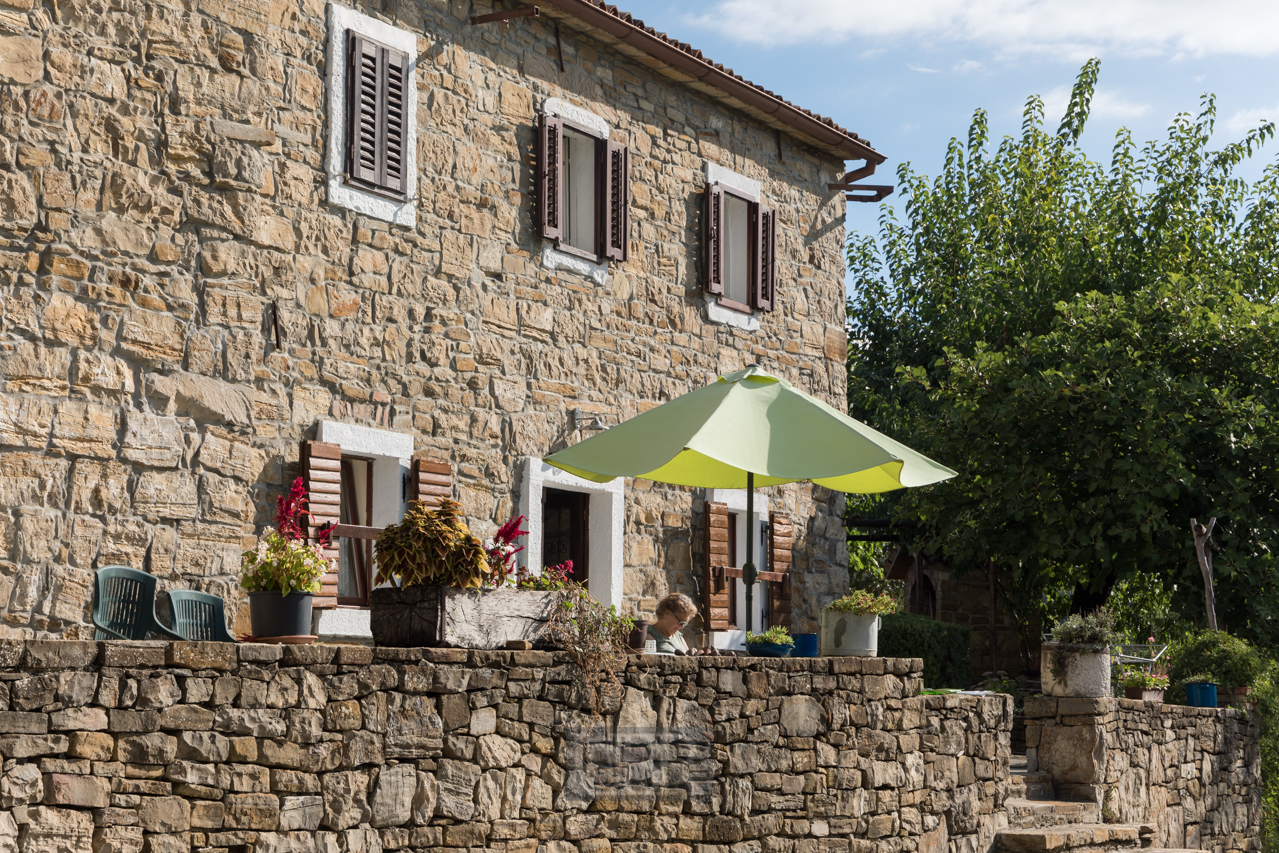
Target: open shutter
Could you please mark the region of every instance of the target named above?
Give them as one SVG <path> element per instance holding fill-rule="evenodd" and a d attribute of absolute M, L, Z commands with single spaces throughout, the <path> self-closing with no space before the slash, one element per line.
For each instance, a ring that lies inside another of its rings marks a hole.
<path fill-rule="evenodd" d="M 772 311 L 774 307 L 776 275 L 776 210 L 762 205 L 758 205 L 755 220 L 756 233 L 754 242 L 755 248 L 754 277 L 752 297 L 754 307 L 763 311 Z"/>
<path fill-rule="evenodd" d="M 780 625 L 788 629 L 792 628 L 791 581 L 793 528 L 789 516 L 777 513 L 770 513 L 769 532 L 770 557 L 769 570 L 784 575 L 784 580 L 771 582 L 767 585 L 769 592 L 770 625 Z"/>
<path fill-rule="evenodd" d="M 703 577 L 703 610 L 702 614 L 705 630 L 712 631 L 729 630 L 730 602 L 731 588 L 725 570 L 729 563 L 729 514 L 726 504 L 706 501 L 705 548 L 705 561 Z"/>
<path fill-rule="evenodd" d="M 624 262 L 628 258 L 629 216 L 629 152 L 627 146 L 606 139 L 602 146 L 604 157 L 602 173 L 603 180 L 601 223 L 603 255 L 608 258 Z"/>
<path fill-rule="evenodd" d="M 722 295 L 724 291 L 723 259 L 724 255 L 722 235 L 724 223 L 724 192 L 717 184 L 707 186 L 703 216 L 704 248 L 705 288 L 708 293 Z"/>
<path fill-rule="evenodd" d="M 436 508 L 444 498 L 453 498 L 452 479 L 452 467 L 450 463 L 418 458 L 412 461 L 412 499 L 426 503 L 429 507 Z"/>
<path fill-rule="evenodd" d="M 406 191 L 408 126 L 412 117 L 407 115 L 409 75 L 409 59 L 406 53 L 382 45 L 348 30 L 347 71 L 347 173 L 351 180 L 400 195 Z"/>
<path fill-rule="evenodd" d="M 300 451 L 300 469 L 308 493 L 309 533 L 314 541 L 316 528 L 327 524 L 337 525 L 340 521 L 341 481 L 341 449 L 339 445 L 315 441 L 302 441 Z M 338 568 L 338 551 L 335 542 L 331 542 L 331 546 L 323 551 L 324 555 L 329 561 L 330 570 L 323 575 L 321 592 L 313 599 L 313 608 L 332 608 L 336 606 L 339 577 Z"/>
<path fill-rule="evenodd" d="M 562 166 L 563 124 L 561 119 L 543 114 L 541 118 L 538 166 L 538 204 L 541 236 L 548 239 L 561 239 L 563 234 L 562 211 Z"/>
<path fill-rule="evenodd" d="M 410 117 L 406 115 L 408 102 L 409 67 L 407 54 L 387 48 L 381 48 L 386 57 L 385 144 L 385 168 L 381 185 L 391 192 L 403 195 L 407 190 L 407 133 Z"/>

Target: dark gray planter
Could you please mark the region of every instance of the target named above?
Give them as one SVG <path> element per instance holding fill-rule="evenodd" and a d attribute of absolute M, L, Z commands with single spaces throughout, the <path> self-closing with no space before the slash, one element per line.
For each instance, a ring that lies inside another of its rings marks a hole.
<path fill-rule="evenodd" d="M 380 646 L 403 647 L 431 647 L 444 646 L 475 649 L 502 649 L 509 640 L 539 641 L 562 596 L 561 592 L 501 589 L 481 592 L 430 585 L 410 588 L 383 587 L 372 590 L 370 605 L 370 624 L 375 643 Z"/>
<path fill-rule="evenodd" d="M 266 637 L 305 636 L 311 634 L 313 593 L 293 591 L 284 596 L 278 591 L 256 591 L 248 593 L 250 605 L 251 626 L 254 637 Z"/>

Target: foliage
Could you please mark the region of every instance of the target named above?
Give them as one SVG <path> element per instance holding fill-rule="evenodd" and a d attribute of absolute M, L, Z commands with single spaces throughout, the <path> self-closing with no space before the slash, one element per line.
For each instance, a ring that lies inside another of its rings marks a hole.
<path fill-rule="evenodd" d="M 1071 614 L 1054 626 L 1050 632 L 1053 642 L 1078 646 L 1090 647 L 1095 651 L 1105 651 L 1108 646 L 1119 641 L 1119 637 L 1114 627 L 1114 616 L 1108 608 L 1100 608 L 1090 613 L 1084 614 Z"/>
<path fill-rule="evenodd" d="M 1261 849 L 1265 851 L 1279 850 L 1279 664 L 1272 660 L 1267 665 L 1265 673 L 1257 682 L 1253 695 L 1261 721 L 1261 739 L 1260 748 L 1263 810 L 1262 814 Z"/>
<path fill-rule="evenodd" d="M 436 584 L 463 589 L 480 588 L 491 573 L 489 557 L 480 541 L 472 535 L 459 513 L 459 503 L 445 499 L 433 510 L 421 501 L 413 501 L 401 522 L 385 527 L 375 539 L 376 584 L 391 583 L 396 586 L 407 587 Z"/>
<path fill-rule="evenodd" d="M 521 567 L 517 575 L 516 584 L 518 589 L 545 591 L 554 591 L 568 588 L 570 584 L 574 583 L 571 578 L 573 562 L 569 560 L 551 567 L 544 567 L 541 573 L 537 575 L 530 574 L 526 567 Z"/>
<path fill-rule="evenodd" d="M 516 546 L 515 542 L 518 537 L 527 535 L 528 531 L 520 528 L 525 519 L 524 515 L 512 518 L 502 525 L 492 538 L 484 543 L 491 576 L 487 580 L 488 585 L 501 588 L 506 585 L 512 573 L 514 557 L 524 550 L 524 546 Z"/>
<path fill-rule="evenodd" d="M 1169 676 L 1155 673 L 1147 673 L 1144 669 L 1136 667 L 1125 667 L 1121 672 L 1118 679 L 1121 686 L 1127 688 L 1138 688 L 1150 690 L 1165 690 L 1169 687 L 1170 681 Z"/>
<path fill-rule="evenodd" d="M 865 590 L 853 589 L 845 596 L 827 605 L 825 609 L 833 611 L 854 614 L 863 614 L 884 615 L 897 612 L 901 609 L 900 598 L 887 592 L 876 593 Z"/>
<path fill-rule="evenodd" d="M 1204 631 L 1187 637 L 1174 645 L 1170 651 L 1171 663 L 1169 674 L 1172 681 L 1178 684 L 1192 683 L 1188 677 L 1193 674 L 1208 674 L 1212 681 L 1224 687 L 1254 687 L 1265 673 L 1267 663 L 1257 648 L 1243 639 L 1223 632 Z"/>
<path fill-rule="evenodd" d="M 878 652 L 883 657 L 922 658 L 924 662 L 924 684 L 930 687 L 945 687 L 966 688 L 972 684 L 972 672 L 970 654 L 970 628 L 933 620 L 924 616 L 902 613 L 894 613 L 882 616 L 878 636 Z"/>
<path fill-rule="evenodd" d="M 794 646 L 793 638 L 787 629 L 780 625 L 768 627 L 763 633 L 753 633 L 747 632 L 745 642 L 749 644 L 762 643 L 786 646 Z"/>
<path fill-rule="evenodd" d="M 620 615 L 615 606 L 606 607 L 591 596 L 581 584 L 570 582 L 548 623 L 546 638 L 567 652 L 575 670 L 575 685 L 584 704 L 598 717 L 604 707 L 613 705 L 620 701 L 625 689 L 616 671 L 624 665 L 628 651 L 627 641 L 634 626 L 633 618 Z"/>
<path fill-rule="evenodd" d="M 1218 614 L 1234 630 L 1272 646 L 1279 640 L 1279 604 L 1274 557 L 1279 501 L 1279 390 L 1271 378 L 1279 364 L 1279 309 L 1274 306 L 1279 225 L 1279 167 L 1272 166 L 1252 185 L 1235 176 L 1236 167 L 1275 132 L 1267 123 L 1234 144 L 1211 150 L 1216 104 L 1206 97 L 1198 116 L 1177 115 L 1166 139 L 1137 148 L 1121 130 L 1108 168 L 1088 159 L 1078 146 L 1098 74 L 1096 61 L 1084 66 L 1057 134 L 1045 130 L 1041 100 L 1029 99 L 1020 137 L 1004 139 L 992 152 L 985 112 L 976 113 L 966 144 L 952 140 L 943 173 L 933 182 L 903 166 L 898 175 L 906 219 L 885 208 L 878 241 L 854 235 L 849 242 L 850 413 L 961 472 L 958 478 L 896 498 L 894 518 L 920 521 L 916 544 L 938 551 L 959 571 L 997 569 L 999 589 L 1021 624 L 1048 623 L 1055 590 L 1068 589 L 1074 613 L 1103 604 L 1116 584 L 1142 573 L 1162 573 L 1178 616 L 1202 620 L 1202 587 L 1188 529 L 1190 517 L 1217 516 L 1223 549 L 1216 557 Z"/>
<path fill-rule="evenodd" d="M 317 593 L 321 590 L 321 579 L 329 566 L 321 551 L 321 546 L 287 538 L 277 530 L 272 530 L 260 539 L 256 547 L 242 553 L 241 587 L 247 591 L 279 591 L 283 596 L 292 592 Z"/>
<path fill-rule="evenodd" d="M 849 541 L 848 548 L 849 588 L 866 588 L 866 584 L 879 580 L 883 581 L 886 543 L 881 542 Z M 867 495 L 847 494 L 845 498 L 845 519 L 878 516 L 885 515 L 888 504 L 884 496 L 877 494 Z M 848 528 L 849 533 L 865 533 L 860 529 Z"/>
<path fill-rule="evenodd" d="M 1172 584 L 1165 582 L 1164 576 L 1154 573 L 1139 573 L 1115 583 L 1107 605 L 1115 615 L 1116 629 L 1121 638 L 1121 642 L 1138 644 L 1155 643 L 1157 637 L 1166 640 L 1185 631 L 1172 608 L 1174 590 Z"/>
<path fill-rule="evenodd" d="M 1021 713 L 1024 708 L 1024 701 L 1028 693 L 1016 678 L 1001 670 L 1001 671 L 983 673 L 983 680 L 977 685 L 977 689 L 1010 695 L 1014 700 L 1014 707 L 1015 713 Z"/>

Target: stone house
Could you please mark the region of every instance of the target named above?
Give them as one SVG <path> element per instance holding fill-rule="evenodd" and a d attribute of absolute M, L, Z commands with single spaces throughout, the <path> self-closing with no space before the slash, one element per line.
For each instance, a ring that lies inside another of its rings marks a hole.
<path fill-rule="evenodd" d="M 704 599 L 713 561 L 742 553 L 745 536 L 772 530 L 772 562 L 792 579 L 761 599 L 803 631 L 846 583 L 842 497 L 804 484 L 764 492 L 749 523 L 742 496 L 632 482 L 588 484 L 542 465 L 539 457 L 753 362 L 841 408 L 846 400 L 843 264 L 845 190 L 884 158 L 855 134 L 785 101 L 613 8 L 591 0 L 554 0 L 532 7 L 457 0 L 187 0 L 0 0 L 0 623 L 10 635 L 87 637 L 94 569 L 117 563 L 151 571 L 165 588 L 194 587 L 227 597 L 239 630 L 248 628 L 236 584 L 241 554 L 273 520 L 275 499 L 299 473 L 309 479 L 317 518 L 375 527 L 395 521 L 413 496 L 453 495 L 480 536 L 518 512 L 531 518 L 525 559 L 536 566 L 572 557 L 597 597 L 643 615 L 671 589 Z M 359 540 L 342 540 L 341 569 L 326 579 L 317 630 L 330 636 L 365 636 L 371 556 Z"/>

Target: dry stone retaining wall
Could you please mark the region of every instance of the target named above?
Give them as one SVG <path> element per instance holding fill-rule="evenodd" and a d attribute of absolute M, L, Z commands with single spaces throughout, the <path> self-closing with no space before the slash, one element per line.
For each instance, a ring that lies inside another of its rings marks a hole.
<path fill-rule="evenodd" d="M 1106 822 L 1148 824 L 1156 828 L 1155 847 L 1237 851 L 1257 849 L 1261 819 L 1260 724 L 1258 714 L 1236 709 L 1205 709 L 1121 699 L 1079 699 L 1032 697 L 1026 700 L 1028 758 L 1037 761 L 1039 769 L 1051 773 L 1057 793 L 1098 802 Z"/>
<path fill-rule="evenodd" d="M 185 853 L 191 849 L 251 853 L 374 853 L 380 850 L 472 849 L 508 853 L 865 853 L 872 851 L 984 852 L 1004 820 L 1012 707 L 1010 697 L 921 696 L 920 660 L 850 659 L 783 660 L 631 656 L 623 676 L 625 693 L 612 711 L 595 720 L 573 706 L 572 668 L 551 653 L 373 649 L 353 646 L 294 647 L 164 642 L 0 641 L 0 849 L 34 853 Z"/>

